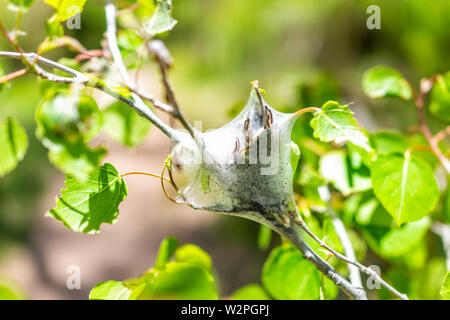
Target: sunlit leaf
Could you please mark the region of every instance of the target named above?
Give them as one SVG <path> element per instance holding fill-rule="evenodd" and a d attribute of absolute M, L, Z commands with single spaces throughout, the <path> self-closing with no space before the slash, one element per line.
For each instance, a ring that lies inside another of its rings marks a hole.
<path fill-rule="evenodd" d="M 450 121 L 450 72 L 447 72 L 444 76 L 440 75 L 436 76 L 436 81 L 432 89 L 431 94 L 430 109 L 431 113 L 445 121 Z"/>
<path fill-rule="evenodd" d="M 272 235 L 272 230 L 269 228 L 263 225 L 260 225 L 259 228 L 258 236 L 257 240 L 258 248 L 262 249 L 266 249 L 270 246 Z"/>
<path fill-rule="evenodd" d="M 55 16 L 56 14 L 60 21 L 64 21 L 77 14 L 82 12 L 85 4 L 87 0 L 44 0 L 45 2 L 46 3 L 56 9 Z"/>
<path fill-rule="evenodd" d="M 9 8 L 12 12 L 13 11 L 27 12 L 28 10 L 34 2 L 34 0 L 9 0 L 8 10 Z"/>
<path fill-rule="evenodd" d="M 329 182 L 333 184 L 333 186 L 345 195 L 355 192 L 367 190 L 371 188 L 370 176 L 361 174 L 356 171 L 353 171 L 344 150 L 336 150 L 327 153 L 320 158 L 319 170 L 322 177 Z"/>
<path fill-rule="evenodd" d="M 66 174 L 66 188 L 61 191 L 61 195 L 56 202 L 56 208 L 49 210 L 46 215 L 51 216 L 60 221 L 67 227 L 73 231 L 85 233 L 96 233 L 100 232 L 100 227 L 102 223 L 115 224 L 119 212 L 118 209 L 119 204 L 124 200 L 127 194 L 127 186 L 115 168 L 111 164 L 107 163 L 92 173 L 87 181 L 79 181 L 69 174 Z"/>
<path fill-rule="evenodd" d="M 361 147 L 370 152 L 371 149 L 368 143 L 368 139 L 362 132 L 347 105 L 342 106 L 338 103 L 334 101 L 329 101 L 323 105 L 320 111 L 316 112 L 310 124 L 314 130 L 314 137 L 318 138 L 322 141 L 327 142 L 343 143 L 341 142 L 349 141 L 356 145 Z"/>
<path fill-rule="evenodd" d="M 8 117 L 4 124 L 1 120 L 0 123 L 0 177 L 8 173 L 13 170 L 24 157 L 28 147 L 28 138 L 24 129 L 15 119 Z"/>
<path fill-rule="evenodd" d="M 184 262 L 170 262 L 165 265 L 164 269 L 160 271 L 155 275 L 151 276 L 139 299 L 182 299 L 205 300 L 218 299 L 218 295 L 215 281 L 212 275 L 203 268 L 195 264 Z"/>
<path fill-rule="evenodd" d="M 110 280 L 105 282 L 98 283 L 91 291 L 89 295 L 89 300 L 129 300 L 132 294 L 132 290 L 128 289 L 122 282 Z"/>
<path fill-rule="evenodd" d="M 122 102 L 115 102 L 103 111 L 105 121 L 104 126 L 105 131 L 115 140 L 128 147 L 134 147 L 141 143 L 145 138 L 150 128 L 150 125 L 148 121 L 137 114 L 137 113 Z"/>
<path fill-rule="evenodd" d="M 175 252 L 175 261 L 180 262 L 184 262 L 196 265 L 203 268 L 207 271 L 211 271 L 212 267 L 212 261 L 210 256 L 203 250 L 197 246 L 192 244 L 185 244 L 177 249 Z"/>
<path fill-rule="evenodd" d="M 371 168 L 372 182 L 375 194 L 389 213 L 399 225 L 405 222 L 416 221 L 430 213 L 435 206 L 439 198 L 439 189 L 431 167 L 421 159 L 408 153 L 402 154 L 391 154 L 384 156 L 379 156 L 373 164 Z"/>
<path fill-rule="evenodd" d="M 249 284 L 237 290 L 231 295 L 231 299 L 234 300 L 270 300 L 270 298 L 262 286 L 258 284 Z"/>
<path fill-rule="evenodd" d="M 87 142 L 95 136 L 99 131 L 102 125 L 103 120 L 102 115 L 96 103 L 92 98 L 85 96 L 80 97 L 76 94 L 72 95 L 67 92 L 57 92 L 46 95 L 36 111 L 36 120 L 37 124 L 36 135 L 49 150 L 49 159 L 56 166 L 65 172 L 70 173 L 74 176 L 80 179 L 85 179 L 99 164 L 106 151 L 103 147 L 93 149 L 87 146 Z"/>
<path fill-rule="evenodd" d="M 23 300 L 27 299 L 26 295 L 23 293 L 22 289 L 18 287 L 18 285 L 7 279 L 0 278 L 0 300 Z"/>
<path fill-rule="evenodd" d="M 178 245 L 178 241 L 176 238 L 172 237 L 167 237 L 161 242 L 156 259 L 155 264 L 155 268 L 163 268 L 166 263 L 170 260 L 174 253 Z"/>
<path fill-rule="evenodd" d="M 173 29 L 177 22 L 172 16 L 171 12 L 172 10 L 171 5 L 165 0 L 158 0 L 157 3 L 156 8 L 151 19 L 144 23 L 145 30 L 152 36 L 168 31 Z"/>
<path fill-rule="evenodd" d="M 440 292 L 441 297 L 445 300 L 450 300 L 450 272 L 447 272 Z"/>
<path fill-rule="evenodd" d="M 364 92 L 370 97 L 374 99 L 378 98 L 389 97 L 400 98 L 408 101 L 412 95 L 412 90 L 408 82 L 405 80 L 400 72 L 392 68 L 384 66 L 377 66 L 368 70 L 364 73 L 362 83 Z"/>
<path fill-rule="evenodd" d="M 301 253 L 292 245 L 288 244 L 276 248 L 272 251 L 264 265 L 262 273 L 262 283 L 271 296 L 277 299 L 319 299 L 320 295 L 319 291 L 320 285 L 320 274 L 313 264 L 303 258 Z"/>
<path fill-rule="evenodd" d="M 431 225 L 431 220 L 429 217 L 425 217 L 417 221 L 408 223 L 403 225 L 399 229 L 394 228 L 389 231 L 386 235 L 384 235 L 379 244 L 381 252 L 384 256 L 392 257 L 396 257 L 400 256 L 406 252 L 423 239 L 424 235 L 429 229 Z"/>

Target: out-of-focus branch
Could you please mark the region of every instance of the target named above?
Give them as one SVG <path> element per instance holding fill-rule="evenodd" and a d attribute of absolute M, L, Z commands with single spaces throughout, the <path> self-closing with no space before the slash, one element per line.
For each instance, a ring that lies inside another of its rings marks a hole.
<path fill-rule="evenodd" d="M 419 94 L 415 94 L 415 102 L 420 126 L 421 130 L 434 153 L 448 174 L 450 174 L 450 161 L 446 157 L 441 151 L 438 145 L 438 142 L 434 139 L 432 134 L 427 124 L 423 109 L 424 105 L 424 100 L 425 96 L 431 89 L 435 81 L 435 77 L 428 79 L 422 79 L 420 83 L 420 90 Z"/>
<path fill-rule="evenodd" d="M 1 77 L 0 78 L 0 84 L 17 78 L 22 76 L 26 74 L 29 71 L 25 68 L 18 70 L 8 74 Z"/>
<path fill-rule="evenodd" d="M 106 36 L 108 44 L 114 63 L 127 87 L 135 88 L 129 76 L 125 66 L 117 43 L 116 26 L 116 10 L 115 6 L 112 2 L 108 2 L 105 6 L 106 20 L 107 27 Z M 147 118 L 168 136 L 176 140 L 178 140 L 175 133 L 175 130 L 163 122 L 148 108 L 139 95 L 133 92 L 132 96 L 134 103 L 134 108 L 141 114 L 145 114 Z"/>
<path fill-rule="evenodd" d="M 341 243 L 344 250 L 345 255 L 351 260 L 356 261 L 356 256 L 352 245 L 347 232 L 343 223 L 341 219 L 330 209 L 330 214 L 332 219 L 332 223 Z M 347 264 L 349 272 L 349 278 L 352 285 L 363 290 L 363 285 L 362 283 L 360 271 L 357 266 L 351 264 Z"/>
<path fill-rule="evenodd" d="M 166 100 L 173 108 L 172 115 L 173 113 L 174 118 L 178 119 L 183 126 L 189 133 L 194 138 L 194 130 L 193 128 L 182 112 L 176 99 L 174 90 L 172 86 L 168 77 L 168 70 L 172 63 L 172 59 L 168 50 L 164 44 L 161 40 L 152 40 L 147 43 L 147 47 L 149 51 L 154 57 L 159 67 L 161 75 L 162 81 L 165 91 Z"/>
<path fill-rule="evenodd" d="M 73 69 L 38 55 L 35 53 L 30 53 L 10 52 L 0 51 L 0 57 L 5 57 L 17 59 L 25 59 L 37 75 L 43 78 L 54 82 L 69 83 L 79 83 L 86 84 L 90 79 L 90 77 Z M 68 77 L 56 75 L 41 68 L 36 62 L 39 62 L 46 65 L 65 72 L 73 76 L 74 77 Z"/>
<path fill-rule="evenodd" d="M 441 141 L 447 136 L 450 135 L 450 126 L 447 126 L 446 128 L 440 131 L 433 136 L 433 141 L 437 144 Z"/>
<path fill-rule="evenodd" d="M 438 222 L 434 222 L 432 225 L 431 230 L 441 238 L 443 246 L 446 256 L 446 262 L 447 270 L 450 270 L 450 225 Z"/>
<path fill-rule="evenodd" d="M 24 53 L 0 51 L 0 57 L 4 57 L 18 59 L 22 59 L 29 62 L 31 69 L 41 78 L 55 82 L 71 84 L 81 84 L 87 86 L 96 88 L 121 101 L 130 106 L 142 116 L 151 122 L 170 138 L 174 141 L 179 141 L 179 136 L 178 131 L 166 125 L 160 120 L 154 114 L 145 104 L 139 104 L 134 100 L 125 95 L 113 90 L 100 80 L 53 61 L 38 55 L 35 53 Z M 53 74 L 53 73 L 46 71 L 37 64 L 42 63 L 51 67 L 67 73 L 74 77 L 67 77 Z"/>

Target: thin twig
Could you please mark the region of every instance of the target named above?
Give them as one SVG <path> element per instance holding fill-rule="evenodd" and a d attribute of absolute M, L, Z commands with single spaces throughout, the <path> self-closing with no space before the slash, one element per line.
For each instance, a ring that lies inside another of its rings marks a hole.
<path fill-rule="evenodd" d="M 434 135 L 432 139 L 433 139 L 434 143 L 438 144 L 441 141 L 447 136 L 450 135 L 450 126 L 447 126 L 446 128 L 440 131 Z"/>
<path fill-rule="evenodd" d="M 435 81 L 435 77 L 428 79 L 422 79 L 420 83 L 420 90 L 419 94 L 415 94 L 415 102 L 420 126 L 421 130 L 429 144 L 434 153 L 448 174 L 450 174 L 450 162 L 441 151 L 439 147 L 437 142 L 433 138 L 433 136 L 427 124 L 423 109 L 424 105 L 424 99 L 426 94 L 431 90 L 432 86 Z"/>
<path fill-rule="evenodd" d="M 163 85 L 165 89 L 166 100 L 173 108 L 173 116 L 180 121 L 180 122 L 193 138 L 195 134 L 192 126 L 186 118 L 180 108 L 177 99 L 176 99 L 174 90 L 169 80 L 168 75 L 168 69 L 171 64 L 171 58 L 169 53 L 163 42 L 160 40 L 153 40 L 147 43 L 147 50 L 154 55 L 155 59 L 158 64 L 162 80 Z"/>
<path fill-rule="evenodd" d="M 106 20 L 107 28 L 106 35 L 108 42 L 109 49 L 115 64 L 118 69 L 121 76 L 125 83 L 129 87 L 134 87 L 124 63 L 117 43 L 116 26 L 116 10 L 115 6 L 112 2 L 108 2 L 105 6 Z M 174 129 L 164 123 L 153 113 L 136 93 L 132 93 L 132 97 L 134 101 L 134 107 L 141 114 L 143 114 L 165 134 L 173 139 L 178 140 L 178 136 L 175 132 Z"/>
<path fill-rule="evenodd" d="M 173 114 L 173 107 L 158 100 L 152 95 L 148 93 L 139 90 L 135 88 L 129 87 L 128 88 L 129 90 L 133 92 L 139 96 L 143 99 L 149 101 L 154 107 L 170 114 Z"/>
<path fill-rule="evenodd" d="M 17 78 L 26 74 L 28 70 L 25 68 L 18 70 L 8 74 L 1 77 L 0 78 L 0 84 Z"/>
<path fill-rule="evenodd" d="M 16 59 L 20 59 L 28 61 L 28 65 L 32 67 L 38 76 L 54 82 L 71 83 L 77 83 L 86 84 L 90 81 L 90 77 L 73 69 L 33 53 L 29 53 L 11 52 L 0 51 L 0 57 L 6 57 Z M 54 68 L 66 72 L 74 77 L 67 77 L 56 75 L 47 71 L 46 71 L 36 64 L 36 62 L 40 62 L 44 64 Z"/>
<path fill-rule="evenodd" d="M 98 89 L 113 97 L 118 99 L 131 107 L 143 117 L 151 122 L 170 138 L 174 141 L 179 141 L 179 132 L 163 123 L 143 102 L 139 104 L 134 100 L 118 92 L 113 90 L 107 86 L 100 80 L 53 61 L 38 55 L 35 53 L 24 53 L 0 51 L 0 57 L 4 57 L 18 59 L 22 59 L 29 62 L 32 62 L 31 66 L 38 76 L 44 79 L 52 81 L 70 84 L 75 83 L 81 84 Z M 56 75 L 41 68 L 34 62 L 39 62 L 72 75 L 74 77 L 67 77 Z"/>
<path fill-rule="evenodd" d="M 329 210 L 334 228 L 338 236 L 344 250 L 345 255 L 350 259 L 356 261 L 356 256 L 351 242 L 349 238 L 348 234 L 342 221 L 331 209 Z M 357 266 L 351 264 L 347 264 L 349 272 L 349 278 L 352 285 L 356 287 L 364 290 L 363 287 L 360 271 Z"/>

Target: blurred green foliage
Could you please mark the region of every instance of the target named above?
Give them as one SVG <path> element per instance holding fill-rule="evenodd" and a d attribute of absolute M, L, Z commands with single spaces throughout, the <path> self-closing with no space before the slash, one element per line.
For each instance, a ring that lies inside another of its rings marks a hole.
<path fill-rule="evenodd" d="M 175 0 L 173 15 L 179 24 L 165 41 L 176 63 L 171 72 L 181 106 L 191 120 L 202 120 L 206 129 L 224 124 L 231 106 L 235 106 L 230 114 L 239 111 L 251 80 L 259 79 L 270 94 L 271 104 L 286 112 L 309 106 L 320 106 L 328 100 L 335 100 L 343 104 L 354 102 L 352 109 L 365 127 L 371 129 L 386 127 L 404 132 L 413 131 L 417 121 L 412 105 L 404 101 L 391 99 L 372 101 L 363 96 L 361 79 L 365 70 L 379 64 L 394 66 L 417 87 L 418 79 L 450 70 L 450 2 L 434 0 L 362 1 L 331 0 L 321 2 L 310 0 L 288 0 L 280 1 L 258 0 Z M 314 140 L 312 129 L 308 126 L 311 116 L 305 116 L 297 122 L 292 138 L 302 147 L 302 157 L 297 174 L 295 188 L 311 202 L 314 209 L 325 206 L 316 189 L 326 179 L 344 195 L 356 189 L 362 192 L 340 200 L 341 213 L 346 224 L 358 227 L 360 234 L 351 234 L 359 259 L 364 258 L 366 251 L 364 239 L 371 250 L 390 263 L 374 259 L 387 269 L 386 276 L 399 290 L 408 293 L 412 298 L 437 299 L 446 269 L 439 242 L 434 235 L 426 233 L 431 225 L 427 218 L 394 229 L 394 220 L 364 184 L 368 175 L 368 156 L 356 143 L 338 154 L 321 141 Z M 0 180 L 0 250 L 11 242 L 26 242 L 39 212 L 37 202 L 52 170 L 45 156 L 45 151 L 35 136 L 34 114 L 38 104 L 38 81 L 30 75 L 5 86 L 1 94 L 0 120 L 4 121 L 9 114 L 24 126 L 29 138 L 29 151 L 18 169 Z M 168 251 L 155 268 L 166 268 L 158 281 L 154 270 L 131 282 L 110 282 L 95 288 L 91 298 L 102 297 L 103 292 L 123 292 L 124 285 L 147 297 L 199 297 L 216 298 L 218 294 L 209 256 L 197 247 L 185 246 Z M 334 298 L 337 294 L 330 284 L 323 283 L 317 270 L 311 270 L 296 250 L 285 244 L 273 250 L 262 271 L 262 286 L 254 284 L 235 293 L 235 297 L 244 297 L 250 292 L 252 297 L 299 298 Z M 98 49 L 105 29 L 104 10 L 101 1 L 88 1 L 82 13 L 80 30 L 64 30 L 67 35 L 75 36 L 87 49 Z M 37 0 L 23 19 L 23 30 L 29 33 L 19 37 L 21 45 L 28 51 L 34 51 L 46 35 L 45 17 L 50 18 L 55 11 Z M 414 140 L 395 133 L 370 136 L 371 144 L 381 155 L 386 150 L 403 152 L 411 144 L 420 145 L 421 136 Z M 430 124 L 436 131 L 444 128 L 448 105 L 443 89 L 449 75 L 442 78 L 431 94 L 444 102 L 430 109 L 440 117 L 430 118 Z M 306 221 L 317 234 L 329 237 L 331 243 L 339 246 L 327 220 L 313 215 Z M 371 3 L 381 7 L 381 30 L 366 29 L 366 8 Z M 133 35 L 123 33 L 119 40 L 122 49 L 130 54 L 129 62 L 135 64 L 133 52 L 141 44 Z M 334 177 L 327 175 L 324 159 L 339 159 L 338 171 L 347 179 L 345 185 L 333 182 Z M 134 147 L 147 131 L 145 127 L 128 137 L 118 131 L 116 139 Z M 450 197 L 447 193 L 447 200 L 437 211 L 436 216 L 450 221 Z M 180 283 L 193 275 L 202 290 L 181 288 Z M 309 278 L 303 281 L 289 268 L 293 265 L 303 265 Z M 0 60 L 5 73 L 16 70 L 21 65 L 16 61 Z M 59 49 L 47 54 L 50 58 L 75 56 L 69 49 Z M 381 94 L 385 96 L 400 95 L 406 99 L 411 95 L 403 82 L 398 91 Z M 3 9 L 0 18 L 5 25 L 11 25 L 15 16 Z M 265 249 L 271 242 L 267 233 L 260 236 L 260 246 Z M 171 29 L 175 23 L 164 15 L 162 20 L 168 22 L 157 32 Z M 419 165 L 436 166 L 418 152 Z M 122 112 L 118 106 L 110 109 L 109 117 L 114 124 L 114 116 Z M 8 49 L 7 43 L 0 39 L 0 50 Z M 190 257 L 199 257 L 196 261 L 186 261 L 186 250 Z M 279 263 L 289 272 L 277 273 Z M 386 291 L 381 291 L 380 298 L 390 297 Z M 334 265 L 345 273 L 343 266 L 334 261 Z M 177 274 L 175 278 L 163 277 L 167 273 Z M 148 67 L 144 72 L 155 72 L 154 67 Z M 1 0 L 0 5 L 5 8 L 7 0 Z M 248 228 L 249 222 L 238 222 Z M 440 252 L 430 258 L 429 252 Z M 425 246 L 435 246 L 431 251 Z"/>

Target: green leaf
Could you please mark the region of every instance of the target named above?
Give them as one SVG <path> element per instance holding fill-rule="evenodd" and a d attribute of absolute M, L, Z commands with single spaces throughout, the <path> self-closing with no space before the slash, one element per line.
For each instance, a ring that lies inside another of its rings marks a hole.
<path fill-rule="evenodd" d="M 260 225 L 259 228 L 258 236 L 257 240 L 258 248 L 262 249 L 262 250 L 266 249 L 270 246 L 272 235 L 272 230 L 269 228 L 263 225 Z"/>
<path fill-rule="evenodd" d="M 172 299 L 207 300 L 218 299 L 218 295 L 214 277 L 202 267 L 196 264 L 185 262 L 168 262 L 163 269 L 155 273 L 149 273 L 145 279 L 147 285 L 138 299 Z"/>
<path fill-rule="evenodd" d="M 34 0 L 9 0 L 8 10 L 9 8 L 11 11 L 22 12 L 27 12 L 28 10 L 34 2 Z"/>
<path fill-rule="evenodd" d="M 403 155 L 397 154 L 390 154 L 378 157 L 371 167 L 372 185 L 376 196 L 399 225 L 405 222 L 409 222 L 418 220 L 430 213 L 436 205 L 439 198 L 439 189 L 432 170 L 430 166 L 420 158 L 410 155 L 408 152 Z"/>
<path fill-rule="evenodd" d="M 292 245 L 286 244 L 276 248 L 272 251 L 264 265 L 262 272 L 262 282 L 264 287 L 269 293 L 273 297 L 277 299 L 319 299 L 320 295 L 319 291 L 320 285 L 320 276 L 318 271 L 312 263 L 304 259 L 301 253 Z"/>
<path fill-rule="evenodd" d="M 338 296 L 339 290 L 337 286 L 328 278 L 322 275 L 321 274 L 322 279 L 321 292 L 321 299 L 326 300 L 333 300 Z"/>
<path fill-rule="evenodd" d="M 54 15 L 49 18 L 46 22 L 46 31 L 47 35 L 51 38 L 58 37 L 62 37 L 64 34 L 64 29 L 59 18 L 55 13 Z"/>
<path fill-rule="evenodd" d="M 157 3 L 156 8 L 151 19 L 144 23 L 144 27 L 147 32 L 150 36 L 153 36 L 173 29 L 177 22 L 177 20 L 173 19 L 171 13 L 172 9 L 170 4 L 165 0 L 158 0 Z"/>
<path fill-rule="evenodd" d="M 178 245 L 178 241 L 176 238 L 172 237 L 166 237 L 161 243 L 159 248 L 157 257 L 155 263 L 155 268 L 163 268 L 166 263 L 170 260 L 174 253 Z"/>
<path fill-rule="evenodd" d="M 371 136 L 371 140 L 377 154 L 385 155 L 391 153 L 404 153 L 408 148 L 420 146 L 426 147 L 429 146 L 427 141 L 422 134 L 418 134 L 410 136 L 407 136 L 399 132 L 393 131 L 381 131 L 376 133 Z M 437 160 L 435 156 L 429 152 L 418 149 L 414 149 L 414 155 L 418 156 L 430 164 L 431 167 L 436 167 Z"/>
<path fill-rule="evenodd" d="M 207 253 L 202 249 L 195 245 L 191 244 L 187 244 L 178 248 L 175 253 L 175 261 L 180 262 L 184 262 L 193 264 L 198 266 L 208 271 L 212 271 L 212 260 L 208 253 Z"/>
<path fill-rule="evenodd" d="M 435 84 L 434 84 L 431 92 L 430 109 L 431 113 L 437 117 L 443 119 L 441 120 L 450 121 L 450 72 L 447 72 L 444 76 L 440 75 L 437 75 Z"/>
<path fill-rule="evenodd" d="M 135 31 L 130 29 L 126 30 L 121 30 L 118 34 L 117 39 L 118 45 L 121 51 L 124 51 L 128 53 L 133 52 L 131 53 L 136 53 L 143 44 L 144 42 L 140 35 Z"/>
<path fill-rule="evenodd" d="M 46 3 L 56 9 L 55 13 L 59 19 L 59 20 L 64 21 L 77 14 L 82 12 L 85 4 L 87 0 L 44 0 L 45 2 Z"/>
<path fill-rule="evenodd" d="M 371 98 L 375 99 L 379 98 L 388 97 L 400 98 L 408 101 L 412 95 L 412 90 L 408 82 L 405 80 L 400 72 L 392 68 L 384 66 L 376 66 L 366 71 L 363 76 L 362 84 L 364 92 Z"/>
<path fill-rule="evenodd" d="M 128 147 L 134 147 L 141 143 L 146 137 L 150 128 L 148 121 L 141 117 L 133 110 L 121 102 L 115 102 L 103 111 L 105 121 L 104 128 L 107 133 L 115 140 Z"/>
<path fill-rule="evenodd" d="M 67 227 L 73 231 L 92 234 L 100 232 L 100 224 L 105 223 L 115 224 L 119 212 L 118 209 L 119 204 L 124 200 L 127 194 L 127 186 L 115 168 L 111 164 L 107 163 L 93 172 L 87 181 L 78 181 L 71 174 L 66 174 L 66 189 L 61 190 L 62 195 L 57 199 L 56 208 L 49 210 L 46 215 L 51 216 L 60 221 Z"/>
<path fill-rule="evenodd" d="M 404 153 L 410 146 L 406 136 L 401 133 L 393 131 L 389 132 L 390 131 L 381 131 L 372 135 L 371 137 L 374 146 L 378 155 L 385 155 L 394 152 L 399 153 Z"/>
<path fill-rule="evenodd" d="M 15 283 L 13 283 L 7 279 L 0 278 L 0 301 L 3 300 L 23 300 L 27 299 L 26 295 L 23 292 Z"/>
<path fill-rule="evenodd" d="M 440 296 L 441 294 L 442 299 L 446 300 L 450 300 L 450 272 L 447 272 L 442 287 L 440 291 Z"/>
<path fill-rule="evenodd" d="M 261 285 L 257 284 L 249 284 L 235 291 L 231 296 L 231 300 L 271 300 L 270 298 Z"/>
<path fill-rule="evenodd" d="M 98 283 L 91 291 L 89 295 L 89 300 L 129 300 L 132 294 L 132 290 L 128 289 L 122 282 L 110 280 L 111 281 L 102 282 Z"/>
<path fill-rule="evenodd" d="M 24 157 L 28 147 L 28 139 L 26 133 L 24 129 L 15 119 L 8 117 L 5 124 L 0 121 L 0 177 L 8 173 L 13 170 Z"/>
<path fill-rule="evenodd" d="M 397 229 L 392 229 L 385 235 L 384 235 L 379 244 L 382 255 L 389 257 L 398 257 L 405 253 L 416 245 L 422 240 L 426 233 L 429 229 L 431 225 L 431 220 L 429 217 L 425 217 L 417 221 L 408 223 L 403 225 Z"/>
<path fill-rule="evenodd" d="M 322 177 L 329 182 L 331 182 L 335 188 L 342 192 L 343 195 L 348 195 L 351 193 L 367 190 L 371 188 L 371 183 L 369 175 L 363 175 L 355 171 L 353 171 L 349 163 L 349 160 L 344 150 L 335 150 L 325 154 L 320 160 L 319 167 L 319 171 Z"/>
<path fill-rule="evenodd" d="M 5 82 L 0 83 L 0 93 L 1 93 L 8 83 L 7 81 Z M 5 75 L 3 67 L 0 64 L 0 77 L 3 77 Z"/>
<path fill-rule="evenodd" d="M 68 92 L 64 91 L 50 94 L 45 97 L 39 106 L 36 111 L 36 120 L 37 124 L 36 135 L 42 142 L 49 151 L 49 159 L 56 166 L 65 172 L 73 175 L 79 179 L 86 179 L 93 170 L 95 170 L 106 151 L 103 147 L 92 149 L 85 144 L 94 137 L 99 131 L 102 125 L 103 120 L 102 115 L 95 101 L 91 98 L 87 96 L 82 96 L 72 95 Z"/>
<path fill-rule="evenodd" d="M 339 143 L 349 141 L 356 145 L 361 147 L 367 151 L 372 151 L 368 143 L 368 139 L 362 132 L 353 116 L 353 112 L 349 110 L 348 105 L 340 106 L 336 101 L 329 101 L 322 106 L 321 110 L 315 113 L 313 118 L 310 123 L 314 131 L 314 137 L 318 138 L 322 141 Z"/>

